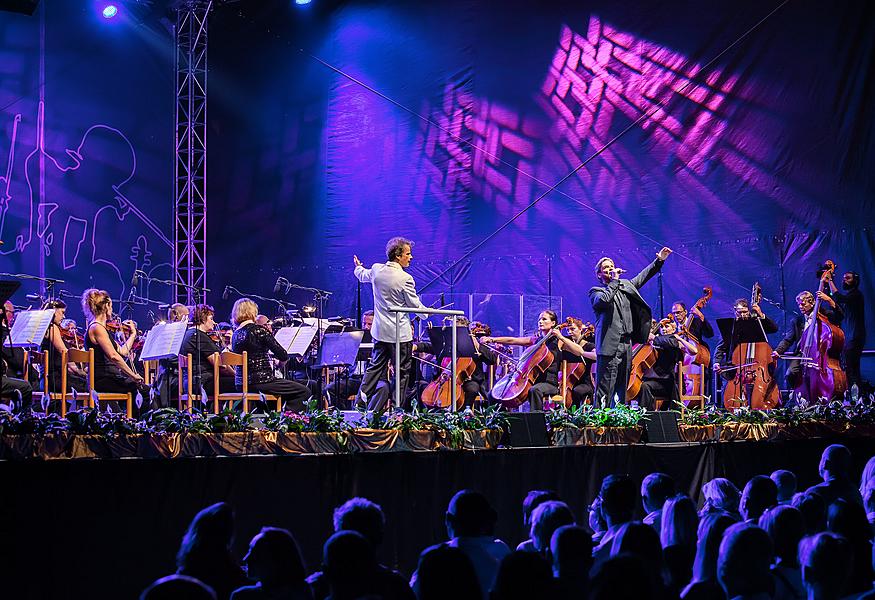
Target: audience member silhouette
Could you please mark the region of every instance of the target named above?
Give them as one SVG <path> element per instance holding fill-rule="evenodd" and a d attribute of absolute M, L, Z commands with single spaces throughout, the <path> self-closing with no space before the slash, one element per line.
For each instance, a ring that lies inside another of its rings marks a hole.
<path fill-rule="evenodd" d="M 772 596 L 774 586 L 770 569 L 772 558 L 772 543 L 767 533 L 756 526 L 747 522 L 734 524 L 728 528 L 720 545 L 717 569 L 718 579 L 728 598 L 763 598 Z"/>
<path fill-rule="evenodd" d="M 741 520 L 741 516 L 739 512 L 739 505 L 741 494 L 737 487 L 730 480 L 723 478 L 715 478 L 705 483 L 702 488 L 701 492 L 704 499 L 703 506 L 699 513 L 700 517 L 716 512 L 727 514 L 737 520 Z"/>
<path fill-rule="evenodd" d="M 823 532 L 804 538 L 799 543 L 799 562 L 801 567 L 802 579 L 808 593 L 808 600 L 837 600 L 847 594 L 847 584 L 852 568 L 853 554 L 850 544 L 844 538 L 833 533 Z"/>
<path fill-rule="evenodd" d="M 531 525 L 530 538 L 534 543 L 534 550 L 549 560 L 553 560 L 550 555 L 550 544 L 552 536 L 556 529 L 561 526 L 574 524 L 575 520 L 572 511 L 563 501 L 549 501 L 543 503 L 536 508 L 531 517 Z"/>
<path fill-rule="evenodd" d="M 609 558 L 599 565 L 596 569 L 591 582 L 589 600 L 639 600 L 656 599 L 661 597 L 658 591 L 657 583 L 652 576 L 652 571 L 640 556 L 624 553 Z"/>
<path fill-rule="evenodd" d="M 232 600 L 312 600 L 313 596 L 310 588 L 305 579 L 305 568 L 297 543 L 289 531 L 280 528 L 264 527 L 250 542 L 249 549 L 243 560 L 248 578 L 258 583 L 254 585 L 239 588 L 231 596 Z"/>
<path fill-rule="evenodd" d="M 480 600 L 484 598 L 478 578 L 470 559 L 460 549 L 444 545 L 430 548 L 421 554 L 419 560 L 417 568 L 418 578 L 417 600 L 446 600 L 451 598 L 455 600 Z"/>
<path fill-rule="evenodd" d="M 212 588 L 195 578 L 185 575 L 175 574 L 160 578 L 145 589 L 139 597 L 139 600 L 216 600 L 216 595 Z"/>
<path fill-rule="evenodd" d="M 791 506 L 780 505 L 766 511 L 759 519 L 759 527 L 766 531 L 773 543 L 774 553 L 772 569 L 775 586 L 775 600 L 790 600 L 798 598 L 804 598 L 806 594 L 798 561 L 798 546 L 805 533 L 805 521 L 801 511 Z"/>
<path fill-rule="evenodd" d="M 489 595 L 490 600 L 530 600 L 534 598 L 555 598 L 554 583 L 550 563 L 539 553 L 515 551 L 502 558 L 492 589 Z"/>
<path fill-rule="evenodd" d="M 674 480 L 669 476 L 663 473 L 651 473 L 644 478 L 641 485 L 641 492 L 642 504 L 645 512 L 647 513 L 643 520 L 644 523 L 651 526 L 659 533 L 661 529 L 661 518 L 663 506 L 667 499 L 675 495 L 676 491 L 676 486 Z"/>
<path fill-rule="evenodd" d="M 621 525 L 614 537 L 611 552 L 612 557 L 628 555 L 638 557 L 642 559 L 648 572 L 648 579 L 653 581 L 661 595 L 664 588 L 663 581 L 663 552 L 659 540 L 659 536 L 653 528 L 641 522 L 629 522 Z M 596 566 L 596 571 L 600 567 Z"/>
<path fill-rule="evenodd" d="M 632 520 L 638 494 L 637 486 L 628 475 L 609 475 L 603 479 L 599 494 L 602 500 L 602 513 L 608 528 L 597 547 L 592 551 L 596 567 L 610 556 L 614 536 L 622 525 Z"/>
<path fill-rule="evenodd" d="M 827 513 L 827 530 L 843 537 L 849 544 L 853 557 L 853 565 L 845 594 L 860 594 L 872 588 L 873 573 L 872 564 L 872 532 L 862 506 L 842 499 L 838 499 L 829 506 Z"/>
<path fill-rule="evenodd" d="M 861 477 L 859 489 L 861 496 L 863 496 L 868 485 L 875 477 L 875 456 L 872 456 L 867 462 L 863 470 Z"/>
<path fill-rule="evenodd" d="M 797 488 L 797 482 L 795 474 L 787 470 L 776 470 L 769 476 L 777 487 L 777 498 L 778 504 L 786 505 L 790 505 Z"/>
<path fill-rule="evenodd" d="M 550 546 L 553 564 L 552 565 L 558 598 L 577 598 L 586 596 L 589 583 L 589 573 L 592 566 L 592 539 L 588 532 L 581 527 L 574 525 L 563 525 L 553 533 Z"/>
<path fill-rule="evenodd" d="M 720 545 L 725 531 L 737 521 L 725 513 L 715 512 L 701 518 L 697 531 L 697 542 L 696 553 L 693 565 L 692 582 L 680 593 L 683 599 L 718 598 L 725 596 L 725 592 L 719 583 L 717 576 L 717 564 Z"/>
<path fill-rule="evenodd" d="M 381 566 L 377 562 L 373 545 L 360 533 L 352 531 L 341 531 L 332 535 L 323 546 L 323 571 L 328 583 L 331 600 L 356 600 L 371 595 L 384 600 L 412 600 L 415 596 L 404 580 L 397 574 Z"/>
<path fill-rule="evenodd" d="M 526 532 L 531 532 L 531 516 L 534 510 L 541 504 L 548 501 L 557 501 L 562 500 L 556 492 L 548 490 L 533 490 L 528 492 L 523 502 L 522 508 L 523 510 L 523 524 Z M 519 544 L 516 549 L 522 551 L 535 551 L 534 542 L 530 537 Z"/>
<path fill-rule="evenodd" d="M 801 492 L 794 495 L 792 506 L 798 509 L 802 514 L 805 522 L 806 534 L 811 535 L 821 532 L 826 529 L 826 504 L 824 498 L 818 494 L 805 492 Z"/>
<path fill-rule="evenodd" d="M 590 504 L 587 509 L 588 511 L 588 525 L 593 533 L 592 536 L 593 545 L 598 546 L 607 531 L 607 524 L 604 518 L 602 507 L 602 501 L 600 496 L 597 496 Z"/>
<path fill-rule="evenodd" d="M 862 495 L 852 481 L 850 474 L 852 458 L 848 448 L 839 444 L 829 445 L 823 452 L 819 466 L 819 473 L 824 482 L 811 487 L 806 491 L 817 493 L 823 497 L 827 506 L 833 503 L 836 499 L 840 499 L 862 505 Z"/>
<path fill-rule="evenodd" d="M 698 519 L 695 505 L 691 499 L 685 496 L 679 495 L 666 500 L 663 510 L 660 540 L 663 550 L 663 561 L 665 565 L 666 582 L 669 595 L 676 598 L 691 579 L 693 564 L 696 552 Z"/>
<path fill-rule="evenodd" d="M 192 521 L 182 540 L 176 559 L 178 574 L 191 576 L 210 586 L 214 591 L 218 600 L 228 599 L 234 590 L 248 583 L 242 569 L 232 555 L 231 550 L 234 528 L 234 511 L 228 503 L 220 502 L 201 510 Z"/>
<path fill-rule="evenodd" d="M 764 511 L 776 505 L 777 505 L 777 486 L 769 477 L 762 475 L 757 475 L 750 479 L 744 489 L 739 506 L 739 509 L 744 520 L 748 521 L 755 524 Z"/>

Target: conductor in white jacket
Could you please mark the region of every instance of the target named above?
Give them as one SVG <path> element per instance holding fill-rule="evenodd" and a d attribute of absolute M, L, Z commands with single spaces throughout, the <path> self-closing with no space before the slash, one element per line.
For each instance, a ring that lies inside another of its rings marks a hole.
<path fill-rule="evenodd" d="M 358 394 L 367 402 L 374 395 L 379 381 L 388 381 L 388 365 L 393 360 L 396 337 L 395 314 L 389 311 L 390 306 L 408 307 L 412 309 L 425 309 L 417 294 L 413 277 L 405 271 L 412 259 L 412 241 L 401 237 L 393 237 L 386 245 L 387 263 L 374 263 L 370 269 L 364 267 L 358 258 L 354 256 L 355 276 L 361 283 L 372 283 L 374 302 L 374 319 L 371 332 L 374 342 L 374 348 Z M 405 397 L 412 365 L 412 329 L 409 313 L 401 313 L 399 317 L 400 351 L 400 377 L 401 398 Z M 376 409 L 382 408 L 369 401 L 369 408 Z"/>

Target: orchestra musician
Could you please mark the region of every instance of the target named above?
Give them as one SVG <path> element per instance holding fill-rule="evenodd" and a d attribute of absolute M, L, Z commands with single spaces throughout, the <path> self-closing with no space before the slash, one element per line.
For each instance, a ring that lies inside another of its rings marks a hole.
<path fill-rule="evenodd" d="M 7 300 L 3 306 L 3 310 L 5 317 L 5 322 L 0 318 L 0 358 L 4 361 L 7 366 L 7 375 L 14 378 L 24 379 L 33 385 L 38 382 L 38 374 L 33 365 L 29 365 L 28 372 L 24 374 L 24 348 L 10 346 L 11 340 L 10 336 L 12 326 L 15 320 L 15 308 L 12 302 Z"/>
<path fill-rule="evenodd" d="M 553 355 L 553 359 L 548 368 L 539 373 L 536 380 L 529 390 L 528 398 L 531 411 L 543 411 L 545 398 L 549 398 L 559 393 L 558 380 L 558 375 L 562 360 L 562 350 L 568 350 L 581 357 L 584 351 L 582 347 L 572 340 L 564 336 L 559 329 L 557 314 L 550 309 L 540 312 L 538 323 L 538 331 L 535 335 L 528 337 L 517 337 L 503 336 L 495 337 L 487 336 L 480 339 L 480 345 L 494 343 L 527 347 L 537 343 L 546 337 L 546 346 L 549 352 Z"/>
<path fill-rule="evenodd" d="M 661 328 L 659 336 L 651 335 L 649 343 L 658 351 L 655 364 L 644 373 L 638 398 L 639 404 L 650 410 L 655 410 L 655 397 L 669 398 L 670 402 L 662 404 L 662 410 L 669 410 L 675 403 L 680 401 L 679 389 L 676 376 L 678 365 L 684 358 L 684 354 L 694 357 L 697 352 L 697 346 L 679 334 L 676 321 L 670 319 Z"/>
<path fill-rule="evenodd" d="M 479 396 L 484 404 L 488 400 L 488 369 L 490 365 L 497 365 L 497 354 L 485 344 L 480 344 L 481 340 L 491 335 L 491 329 L 487 324 L 476 321 L 468 323 L 464 316 L 456 319 L 458 324 L 464 324 L 468 326 L 475 349 L 474 362 L 474 369 L 469 379 L 462 383 L 462 391 L 464 395 L 464 403 L 466 407 L 473 407 Z"/>
<path fill-rule="evenodd" d="M 135 394 L 139 391 L 147 402 L 149 397 L 148 389 L 143 382 L 143 377 L 129 366 L 125 359 L 130 353 L 137 336 L 136 324 L 131 321 L 121 323 L 128 337 L 122 344 L 118 344 L 108 330 L 108 321 L 112 314 L 112 301 L 107 291 L 90 288 L 83 291 L 81 303 L 88 322 L 84 339 L 85 350 L 94 349 L 94 390 L 98 392 Z"/>
<path fill-rule="evenodd" d="M 186 331 L 180 351 L 182 355 L 190 354 L 192 358 L 192 388 L 194 393 L 199 393 L 202 388 L 210 395 L 213 391 L 214 368 L 220 357 L 221 348 L 210 334 L 216 332 L 216 325 L 214 319 L 215 310 L 212 306 L 205 304 L 196 304 L 190 312 L 193 326 Z M 234 370 L 232 366 L 219 366 L 220 388 L 220 393 L 233 393 L 235 389 Z M 187 389 L 187 370 L 181 374 L 183 378 L 183 387 Z"/>
<path fill-rule="evenodd" d="M 52 321 L 40 346 L 40 350 L 48 354 L 48 370 L 47 377 L 49 392 L 54 393 L 60 393 L 62 361 L 62 353 L 68 349 L 63 333 L 62 324 L 65 320 L 66 304 L 63 300 L 58 299 L 47 301 L 43 306 L 43 310 L 54 310 Z M 87 388 L 87 373 L 77 363 L 69 362 L 67 366 L 67 388 L 63 391 L 68 391 L 72 388 L 79 392 L 85 392 Z M 77 335 L 73 330 L 73 336 Z"/>
<path fill-rule="evenodd" d="M 289 357 L 287 352 L 267 329 L 255 323 L 258 312 L 258 305 L 249 298 L 239 298 L 232 307 L 231 320 L 236 326 L 232 337 L 231 350 L 238 354 L 244 351 L 248 352 L 248 386 L 250 391 L 280 396 L 287 409 L 301 413 L 305 408 L 305 402 L 312 396 L 308 387 L 293 380 L 277 377 L 270 361 L 269 351 L 278 361 L 285 362 Z M 235 368 L 235 384 L 238 391 L 242 391 L 242 366 Z"/>
<path fill-rule="evenodd" d="M 815 295 L 806 290 L 796 295 L 796 302 L 801 314 L 795 316 L 786 334 L 772 354 L 773 359 L 785 354 L 793 356 L 801 356 L 800 346 L 805 328 L 814 316 L 813 311 L 815 304 Z M 833 325 L 839 325 L 843 316 L 842 310 L 836 301 L 824 292 L 819 291 L 817 297 L 821 300 L 820 311 Z M 785 381 L 788 389 L 795 389 L 800 385 L 803 372 L 801 360 L 790 360 L 785 375 Z M 811 401 L 816 399 L 807 399 Z"/>
<path fill-rule="evenodd" d="M 856 384 L 861 390 L 863 386 L 860 368 L 860 361 L 866 338 L 865 313 L 865 301 L 862 293 L 859 288 L 860 284 L 860 274 L 849 270 L 843 274 L 841 292 L 836 286 L 831 276 L 828 281 L 831 292 L 831 297 L 840 304 L 845 316 L 842 327 L 845 333 L 845 343 L 842 353 L 842 365 L 846 373 L 849 388 Z"/>
<path fill-rule="evenodd" d="M 569 345 L 564 351 L 583 359 L 585 371 L 578 381 L 572 388 L 572 405 L 581 407 L 587 400 L 591 401 L 594 393 L 592 366 L 597 361 L 597 355 L 595 351 L 594 334 L 584 335 L 584 323 L 579 319 L 570 316 L 567 320 L 569 323 L 567 327 L 570 338 L 582 352 L 576 353 Z"/>
<path fill-rule="evenodd" d="M 617 268 L 611 258 L 603 257 L 596 264 L 594 272 L 602 285 L 590 288 L 589 295 L 596 318 L 595 343 L 597 356 L 595 405 L 603 406 L 613 405 L 615 393 L 620 403 L 625 403 L 626 384 L 629 380 L 633 343 L 647 343 L 652 317 L 650 308 L 639 293 L 639 289 L 659 271 L 672 250 L 663 246 L 654 260 L 631 280 L 619 277 L 625 271 Z"/>
<path fill-rule="evenodd" d="M 734 316 L 736 320 L 759 319 L 763 329 L 765 335 L 776 333 L 779 329 L 777 323 L 765 314 L 758 303 L 751 305 L 747 299 L 739 298 L 733 303 Z M 713 368 L 718 373 L 725 372 L 724 376 L 734 377 L 734 372 L 732 361 L 733 353 L 739 342 L 735 340 L 722 339 L 715 350 Z"/>
<path fill-rule="evenodd" d="M 174 358 L 167 358 L 158 360 L 158 367 L 153 387 L 157 392 L 158 406 L 162 408 L 174 406 L 178 399 L 178 361 Z M 180 322 L 188 322 L 190 314 L 189 306 L 179 303 L 173 303 L 167 309 L 167 322 L 171 323 Z"/>
<path fill-rule="evenodd" d="M 689 333 L 700 342 L 705 338 L 714 338 L 714 332 L 713 328 L 699 308 L 695 306 L 688 312 L 685 302 L 677 301 L 672 304 L 671 315 L 677 326 L 678 331 L 683 326 L 689 314 L 693 314 L 693 318 L 689 328 Z"/>
<path fill-rule="evenodd" d="M 374 343 L 374 348 L 358 394 L 361 403 L 368 404 L 380 381 L 388 382 L 388 365 L 394 359 L 396 335 L 400 343 L 400 382 L 401 398 L 405 398 L 412 366 L 413 335 L 409 313 L 401 313 L 398 317 L 400 325 L 396 333 L 396 315 L 388 310 L 390 306 L 408 307 L 412 309 L 426 309 L 417 295 L 413 277 L 405 271 L 412 259 L 412 241 L 402 237 L 393 237 L 386 245 L 387 263 L 374 263 L 371 268 L 366 268 L 354 254 L 355 276 L 361 283 L 372 283 L 375 314 L 371 332 Z"/>
<path fill-rule="evenodd" d="M 11 329 L 14 310 L 12 303 L 8 301 L 3 305 L 3 313 L 0 317 L 0 357 L 0 399 L 7 400 L 20 401 L 23 411 L 28 412 L 32 409 L 32 401 L 33 387 L 26 379 L 15 377 L 11 362 L 12 358 L 12 348 L 7 348 L 6 344 Z"/>

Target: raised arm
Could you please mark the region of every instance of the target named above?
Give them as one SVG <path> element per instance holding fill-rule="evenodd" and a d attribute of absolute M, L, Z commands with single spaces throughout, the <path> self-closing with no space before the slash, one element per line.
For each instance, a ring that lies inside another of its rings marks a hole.
<path fill-rule="evenodd" d="M 657 273 L 662 267 L 666 259 L 672 252 L 668 247 L 663 247 L 657 255 L 656 259 L 630 280 L 633 286 L 638 290 Z"/>
<path fill-rule="evenodd" d="M 372 269 L 368 269 L 364 267 L 356 255 L 354 255 L 354 262 L 355 268 L 354 273 L 356 277 L 360 282 L 365 283 L 370 283 L 372 280 Z"/>

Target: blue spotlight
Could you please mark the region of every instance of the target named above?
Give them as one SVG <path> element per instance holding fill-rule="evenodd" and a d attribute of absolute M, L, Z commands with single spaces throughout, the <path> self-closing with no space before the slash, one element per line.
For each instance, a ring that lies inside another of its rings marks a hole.
<path fill-rule="evenodd" d="M 117 6 L 113 4 L 108 4 L 110 5 L 105 6 L 102 12 L 102 16 L 106 19 L 111 19 L 117 16 L 118 10 Z"/>
<path fill-rule="evenodd" d="M 310 3 L 312 1 L 310 0 L 295 0 L 295 4 L 300 5 L 306 5 Z"/>

